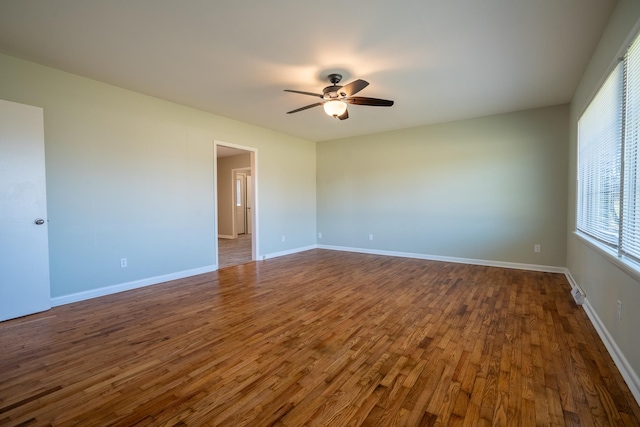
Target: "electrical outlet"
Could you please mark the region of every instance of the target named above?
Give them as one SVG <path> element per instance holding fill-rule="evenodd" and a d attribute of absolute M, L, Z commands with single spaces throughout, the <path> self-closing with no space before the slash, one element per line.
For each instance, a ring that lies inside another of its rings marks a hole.
<path fill-rule="evenodd" d="M 281 239 L 283 243 L 284 242 L 286 241 L 286 236 L 284 235 L 283 234 Z"/>
<path fill-rule="evenodd" d="M 541 251 L 541 246 L 540 244 L 536 244 L 535 246 L 534 244 L 534 252 L 536 253 L 540 253 Z"/>
<path fill-rule="evenodd" d="M 373 234 L 369 234 L 369 240 L 372 241 L 374 239 Z"/>
<path fill-rule="evenodd" d="M 318 238 L 322 239 L 320 238 L 322 238 L 322 234 L 320 231 L 318 234 Z"/>
<path fill-rule="evenodd" d="M 619 299 L 617 302 L 617 317 L 618 321 L 620 321 L 622 317 L 622 303 Z"/>
<path fill-rule="evenodd" d="M 120 263 L 120 267 L 122 268 L 126 268 L 128 264 L 127 263 L 127 258 L 121 258 Z"/>

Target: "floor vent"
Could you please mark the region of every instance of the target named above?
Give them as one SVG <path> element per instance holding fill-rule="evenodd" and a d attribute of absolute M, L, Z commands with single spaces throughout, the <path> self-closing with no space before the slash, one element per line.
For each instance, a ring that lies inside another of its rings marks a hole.
<path fill-rule="evenodd" d="M 571 290 L 571 294 L 575 301 L 577 305 L 581 305 L 584 303 L 585 295 L 581 289 L 577 286 L 576 286 Z"/>

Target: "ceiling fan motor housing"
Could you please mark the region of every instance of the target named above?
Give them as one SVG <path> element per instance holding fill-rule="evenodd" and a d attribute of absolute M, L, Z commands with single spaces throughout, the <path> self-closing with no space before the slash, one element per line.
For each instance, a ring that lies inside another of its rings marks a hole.
<path fill-rule="evenodd" d="M 346 93 L 339 93 L 339 89 L 343 87 L 336 84 L 342 80 L 342 75 L 338 74 L 329 74 L 328 77 L 329 80 L 332 84 L 332 86 L 325 87 L 323 90 L 323 99 L 336 99 L 342 97 L 346 97 Z"/>
<path fill-rule="evenodd" d="M 347 95 L 344 93 L 339 93 L 339 89 L 343 87 L 342 86 L 332 85 L 334 86 L 329 86 L 324 88 L 323 91 L 323 98 L 326 99 L 336 99 L 341 97 L 345 97 Z"/>

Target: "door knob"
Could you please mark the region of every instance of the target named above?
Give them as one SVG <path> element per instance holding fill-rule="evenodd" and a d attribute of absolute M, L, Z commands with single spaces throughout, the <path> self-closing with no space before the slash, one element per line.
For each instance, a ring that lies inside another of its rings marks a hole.
<path fill-rule="evenodd" d="M 39 218 L 34 221 L 34 223 L 37 225 L 42 225 L 46 222 L 42 219 Z"/>

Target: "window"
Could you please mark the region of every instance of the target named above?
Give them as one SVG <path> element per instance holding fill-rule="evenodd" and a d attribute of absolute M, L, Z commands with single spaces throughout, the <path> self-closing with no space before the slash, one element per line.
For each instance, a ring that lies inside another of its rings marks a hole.
<path fill-rule="evenodd" d="M 640 263 L 640 180 L 638 151 L 640 124 L 640 41 L 636 39 L 620 62 L 608 77 L 578 121 L 578 171 L 577 202 L 577 229 L 587 235 L 617 252 L 618 257 L 624 256 Z"/>

